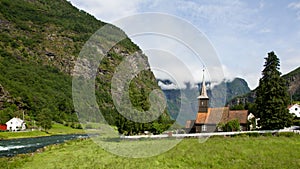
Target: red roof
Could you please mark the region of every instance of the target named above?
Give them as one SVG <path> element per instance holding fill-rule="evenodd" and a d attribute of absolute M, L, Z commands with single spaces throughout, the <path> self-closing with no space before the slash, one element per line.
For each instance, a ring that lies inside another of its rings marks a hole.
<path fill-rule="evenodd" d="M 7 130 L 7 125 L 5 124 L 0 124 L 0 130 Z"/>
<path fill-rule="evenodd" d="M 223 107 L 219 108 L 208 108 L 208 112 L 206 113 L 202 113 L 204 112 L 197 113 L 197 115 L 195 123 L 200 124 L 216 124 L 221 123 L 219 122 L 225 123 L 231 120 L 237 119 L 238 120 L 240 124 L 246 124 L 247 122 L 248 110 L 236 110 L 232 111 L 227 107 Z"/>
<path fill-rule="evenodd" d="M 228 121 L 236 119 L 238 120 L 240 124 L 246 124 L 247 122 L 248 110 L 236 110 L 232 111 L 229 111 L 229 114 Z"/>

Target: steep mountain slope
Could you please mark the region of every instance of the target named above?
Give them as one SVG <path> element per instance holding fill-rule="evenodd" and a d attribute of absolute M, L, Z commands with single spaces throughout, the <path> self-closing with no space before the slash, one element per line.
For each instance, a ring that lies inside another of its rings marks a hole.
<path fill-rule="evenodd" d="M 0 0 L 0 83 L 5 90 L 9 92 L 11 97 L 24 104 L 21 106 L 14 103 L 8 104 L 4 103 L 0 105 L 0 114 L 7 115 L 8 111 L 16 112 L 24 109 L 28 121 L 35 119 L 38 114 L 44 109 L 50 110 L 52 119 L 58 122 L 77 122 L 77 117 L 73 106 L 72 95 L 72 74 L 75 62 L 80 51 L 83 45 L 95 31 L 106 24 L 97 20 L 92 16 L 83 11 L 77 9 L 68 2 L 64 0 Z M 113 125 L 125 119 L 120 117 L 114 106 L 110 92 L 111 82 L 115 69 L 125 57 L 141 50 L 127 38 L 125 38 L 114 46 L 108 53 L 107 57 L 103 59 L 98 69 L 95 86 L 96 90 L 97 102 L 104 116 L 109 123 Z M 150 70 L 144 70 L 130 82 L 130 98 L 135 108 L 141 110 L 145 110 L 149 108 L 149 99 L 140 99 L 147 95 L 154 89 L 158 89 L 154 75 Z M 141 52 L 137 52 L 136 58 L 148 58 Z M 111 24 L 110 28 L 123 34 L 125 33 Z M 168 118 L 166 112 L 161 115 Z M 93 119 L 95 122 L 99 119 Z M 8 114 L 10 118 L 12 114 Z M 0 97 L 5 96 L 0 94 Z"/>
<path fill-rule="evenodd" d="M 281 76 L 286 80 L 288 84 L 288 88 L 289 92 L 292 97 L 292 99 L 296 101 L 300 101 L 300 67 L 298 67 L 298 68 L 285 75 Z"/>

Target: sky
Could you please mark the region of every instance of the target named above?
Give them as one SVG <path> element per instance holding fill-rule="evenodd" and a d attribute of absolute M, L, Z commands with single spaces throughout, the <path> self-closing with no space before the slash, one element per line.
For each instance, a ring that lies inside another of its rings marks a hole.
<path fill-rule="evenodd" d="M 215 50 L 220 63 L 220 67 L 224 74 L 224 78 L 229 79 L 236 77 L 244 78 L 251 89 L 257 87 L 263 66 L 268 52 L 274 51 L 280 60 L 280 71 L 284 74 L 289 72 L 300 66 L 300 1 L 278 0 L 192 0 L 132 0 L 128 1 L 118 0 L 70 0 L 74 6 L 89 13 L 102 21 L 115 24 L 123 29 L 127 34 L 127 30 L 122 28 L 119 21 L 124 18 L 139 14 L 150 13 L 148 12 L 166 14 L 179 18 L 197 28 L 211 44 Z M 166 63 L 166 67 L 172 68 L 178 75 L 177 79 L 180 81 L 186 81 L 189 76 L 185 76 L 186 73 L 180 73 L 178 69 L 173 69 L 178 65 L 180 61 L 185 63 L 193 75 L 196 81 L 202 81 L 201 75 L 204 63 L 199 62 L 195 63 L 187 55 L 175 54 L 179 61 L 168 63 L 167 59 L 173 53 L 159 52 L 155 50 L 150 50 L 151 40 L 153 45 L 153 37 L 146 37 L 132 36 L 131 39 L 141 47 L 149 58 L 150 66 L 156 67 L 157 61 L 153 55 L 162 55 L 167 56 L 159 62 Z M 211 73 L 208 80 L 214 79 L 215 74 Z M 154 17 L 153 23 L 157 22 Z M 160 41 L 165 44 L 167 41 Z M 145 41 L 150 42 L 144 45 Z"/>

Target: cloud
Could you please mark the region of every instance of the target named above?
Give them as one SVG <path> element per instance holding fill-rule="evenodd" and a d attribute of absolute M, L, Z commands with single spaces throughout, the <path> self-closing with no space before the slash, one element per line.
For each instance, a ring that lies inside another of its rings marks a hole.
<path fill-rule="evenodd" d="M 272 32 L 272 30 L 267 28 L 264 28 L 260 30 L 259 33 L 268 33 Z"/>
<path fill-rule="evenodd" d="M 288 4 L 288 8 L 296 9 L 300 9 L 300 2 L 293 2 Z"/>
<path fill-rule="evenodd" d="M 178 0 L 168 1 L 160 0 L 156 0 L 155 3 L 148 7 L 144 7 L 144 10 L 147 11 L 164 12 L 176 15 L 184 18 L 193 23 L 197 23 L 197 27 L 201 28 L 201 26 L 210 26 L 210 28 L 215 29 L 220 28 L 230 30 L 228 29 L 241 30 L 245 30 L 250 29 L 254 26 L 254 22 L 249 19 L 251 17 L 244 17 L 250 15 L 258 9 L 247 8 L 246 4 L 242 1 L 236 0 L 220 0 L 202 1 L 204 0 L 196 1 L 184 1 Z M 222 28 L 217 26 L 222 25 Z"/>
<path fill-rule="evenodd" d="M 288 8 L 290 8 L 294 10 L 296 10 L 296 17 L 299 21 L 300 19 L 300 2 L 293 2 L 288 4 Z"/>
<path fill-rule="evenodd" d="M 241 77 L 246 79 L 252 89 L 256 87 L 263 68 L 264 58 L 267 53 L 274 50 L 281 59 L 283 73 L 290 71 L 299 66 L 298 59 L 300 55 L 299 50 L 288 50 L 291 49 L 297 49 L 300 44 L 300 27 L 299 22 L 295 22 L 295 17 L 300 18 L 300 2 L 277 1 L 273 3 L 269 3 L 263 0 L 252 1 L 230 0 L 189 0 L 185 1 L 177 0 L 168 1 L 164 0 L 133 0 L 129 1 L 111 0 L 91 0 L 87 1 L 81 0 L 71 0 L 72 4 L 92 14 L 97 18 L 111 23 L 125 16 L 147 12 L 160 12 L 169 14 L 180 17 L 193 24 L 197 29 L 201 30 L 213 45 L 217 52 L 221 63 L 214 67 L 214 64 L 205 64 L 206 60 L 210 56 L 204 56 L 201 61 L 194 61 L 192 55 L 187 54 L 185 50 L 180 51 L 178 45 L 169 42 L 151 39 L 147 43 L 142 39 L 135 42 L 144 50 L 152 48 L 158 49 L 167 48 L 171 54 L 177 55 L 182 64 L 186 65 L 196 81 L 202 81 L 202 65 L 210 67 L 211 71 L 218 70 L 221 66 L 226 79 L 231 79 L 235 77 Z M 176 64 L 167 60 L 163 60 L 166 68 L 171 69 L 178 73 L 182 82 L 186 80 L 184 73 L 176 69 Z M 211 73 L 209 80 L 220 79 L 217 74 Z M 144 26 L 143 22 L 138 23 L 132 23 L 132 26 Z M 167 25 L 164 31 L 173 31 Z M 153 59 L 149 55 L 150 64 L 154 64 Z M 152 20 L 153 28 L 157 20 Z M 201 43 L 196 42 L 193 48 Z M 206 55 L 204 49 L 202 55 Z M 154 62 L 159 62 L 159 58 Z M 184 30 L 184 26 L 180 29 Z M 281 8 L 286 6 L 286 9 Z M 128 35 L 129 33 L 124 29 Z"/>
<path fill-rule="evenodd" d="M 111 21 L 137 13 L 139 5 L 142 3 L 140 0 L 121 1 L 111 0 L 90 0 L 86 1 L 80 0 L 70 0 L 72 4 L 79 8 L 80 9 L 87 11 L 94 16 L 99 19 L 107 22 L 111 22 Z"/>

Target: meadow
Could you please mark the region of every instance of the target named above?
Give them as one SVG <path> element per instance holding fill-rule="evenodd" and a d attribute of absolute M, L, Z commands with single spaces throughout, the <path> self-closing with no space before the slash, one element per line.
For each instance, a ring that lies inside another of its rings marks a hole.
<path fill-rule="evenodd" d="M 66 126 L 63 125 L 58 123 L 54 123 L 49 131 L 46 132 L 37 130 L 33 131 L 15 132 L 0 132 L 0 140 L 3 139 L 10 139 L 19 138 L 34 137 L 47 136 L 61 134 L 74 134 L 85 133 L 85 131 L 81 129 L 74 129 L 70 127 Z"/>
<path fill-rule="evenodd" d="M 283 168 L 296 169 L 300 168 L 300 135 L 272 136 L 266 136 L 250 137 L 246 135 L 234 137 L 213 137 L 202 143 L 196 138 L 187 138 L 182 140 L 177 146 L 166 152 L 156 156 L 145 158 L 131 158 L 118 156 L 104 150 L 91 139 L 71 141 L 63 144 L 49 146 L 45 148 L 43 152 L 26 155 L 20 155 L 10 158 L 0 158 L 0 168 L 90 168 L 228 168 L 232 169 L 237 168 Z M 167 144 L 175 140 L 173 139 L 163 139 L 159 140 L 149 140 L 129 141 L 127 140 L 114 143 L 121 144 L 128 147 L 143 143 L 148 143 L 152 145 L 158 145 L 159 142 L 164 142 Z"/>

